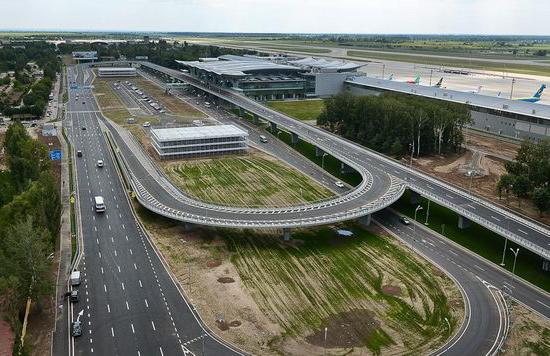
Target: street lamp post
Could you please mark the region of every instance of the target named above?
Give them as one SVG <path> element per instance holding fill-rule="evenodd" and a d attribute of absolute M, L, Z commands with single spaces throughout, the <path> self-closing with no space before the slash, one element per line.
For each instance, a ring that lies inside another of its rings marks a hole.
<path fill-rule="evenodd" d="M 382 79 L 385 79 L 385 63 L 383 63 L 382 70 Z"/>
<path fill-rule="evenodd" d="M 469 191 L 471 195 L 472 188 L 473 178 L 473 174 L 474 176 L 475 171 L 470 170 L 469 172 L 468 170 L 468 174 L 470 178 Z"/>
<path fill-rule="evenodd" d="M 323 153 L 322 158 L 322 167 L 324 170 L 324 162 L 325 156 L 329 155 L 327 153 Z"/>
<path fill-rule="evenodd" d="M 424 223 L 426 226 L 429 225 L 428 221 L 429 217 L 430 205 L 430 199 L 428 199 L 427 209 L 425 223 Z"/>
<path fill-rule="evenodd" d="M 415 210 L 414 219 L 415 222 L 414 227 L 414 232 L 416 235 L 416 229 L 417 213 L 418 211 L 423 209 L 424 208 L 420 205 L 418 205 Z"/>
<path fill-rule="evenodd" d="M 505 266 L 505 263 L 504 263 L 506 251 L 507 245 L 507 238 L 505 235 L 505 244 L 503 249 L 502 260 L 500 264 L 501 266 Z M 509 220 L 507 217 L 507 229 L 509 232 Z"/>
<path fill-rule="evenodd" d="M 513 96 L 513 92 L 514 88 L 515 78 L 512 78 L 511 89 L 510 96 L 510 100 L 512 100 Z"/>
<path fill-rule="evenodd" d="M 519 253 L 519 248 L 515 248 L 517 249 L 515 250 L 511 248 L 510 249 L 514 255 L 514 261 L 512 271 L 512 275 L 510 283 L 510 286 L 512 286 L 514 280 L 515 274 L 515 269 L 517 257 Z"/>

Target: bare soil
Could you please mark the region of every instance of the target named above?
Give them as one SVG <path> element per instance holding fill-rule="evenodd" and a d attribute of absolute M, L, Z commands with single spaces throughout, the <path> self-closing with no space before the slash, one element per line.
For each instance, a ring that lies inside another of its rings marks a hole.
<path fill-rule="evenodd" d="M 505 350 L 503 354 L 507 356 L 526 355 L 550 355 L 550 320 L 545 318 L 521 305 L 514 303 L 511 311 L 512 324 L 508 338 L 504 346 Z"/>
<path fill-rule="evenodd" d="M 233 283 L 236 281 L 233 278 L 229 277 L 221 277 L 216 280 L 220 283 L 225 283 L 223 284 L 229 283 Z"/>
<path fill-rule="evenodd" d="M 389 285 L 383 285 L 382 288 L 383 293 L 390 295 L 396 296 L 400 296 L 402 293 L 401 287 L 397 286 Z"/>

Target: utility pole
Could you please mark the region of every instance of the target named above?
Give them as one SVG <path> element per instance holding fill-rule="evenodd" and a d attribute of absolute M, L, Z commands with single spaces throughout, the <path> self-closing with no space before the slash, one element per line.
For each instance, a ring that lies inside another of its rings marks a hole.
<path fill-rule="evenodd" d="M 512 100 L 513 96 L 513 92 L 515 80 L 515 78 L 512 78 L 511 89 L 510 96 L 510 100 Z"/>
<path fill-rule="evenodd" d="M 429 86 L 432 86 L 432 80 L 433 72 L 433 68 L 431 68 L 430 71 L 430 75 Z"/>
<path fill-rule="evenodd" d="M 382 68 L 382 79 L 385 79 L 385 63 L 383 63 Z"/>
<path fill-rule="evenodd" d="M 424 208 L 420 205 L 418 205 L 415 210 L 414 219 L 415 222 L 414 227 L 414 232 L 416 235 L 416 227 L 417 217 L 417 213 L 418 211 L 423 209 Z"/>
<path fill-rule="evenodd" d="M 426 216 L 425 223 L 423 223 L 427 226 L 429 225 L 428 221 L 429 217 L 430 205 L 430 200 L 428 197 L 428 202 Z"/>
<path fill-rule="evenodd" d="M 324 161 L 326 155 L 327 157 L 327 153 L 323 153 L 322 158 L 322 167 L 324 170 Z"/>

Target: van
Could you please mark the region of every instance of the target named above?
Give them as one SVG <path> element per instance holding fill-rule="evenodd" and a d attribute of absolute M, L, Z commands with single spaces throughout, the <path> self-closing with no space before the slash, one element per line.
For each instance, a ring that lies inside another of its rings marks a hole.
<path fill-rule="evenodd" d="M 105 206 L 103 197 L 99 196 L 95 196 L 94 199 L 94 206 L 95 210 L 97 213 L 104 212 L 105 210 Z"/>
<path fill-rule="evenodd" d="M 80 271 L 73 271 L 71 274 L 70 281 L 72 286 L 76 286 L 80 285 L 81 281 L 80 280 Z"/>
<path fill-rule="evenodd" d="M 265 143 L 269 142 L 268 141 L 266 136 L 262 135 L 260 135 L 259 138 L 260 138 L 260 142 Z"/>

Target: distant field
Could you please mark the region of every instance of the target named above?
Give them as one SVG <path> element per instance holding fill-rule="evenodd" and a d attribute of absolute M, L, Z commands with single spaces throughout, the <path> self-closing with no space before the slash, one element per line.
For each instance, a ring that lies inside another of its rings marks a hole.
<path fill-rule="evenodd" d="M 276 207 L 294 205 L 301 203 L 315 201 L 333 196 L 332 192 L 318 184 L 305 175 L 291 167 L 284 164 L 272 157 L 262 153 L 254 153 L 251 155 L 222 157 L 169 162 L 161 163 L 171 180 L 184 191 L 200 200 L 230 206 L 243 206 Z"/>
<path fill-rule="evenodd" d="M 403 54 L 381 53 L 374 51 L 367 52 L 363 51 L 349 50 L 346 55 L 356 57 L 389 60 L 412 63 L 416 63 L 430 65 L 456 67 L 503 72 L 501 71 L 539 75 L 550 75 L 550 66 L 547 67 L 534 65 L 514 63 L 508 63 L 505 65 L 497 62 L 468 60 L 456 58 L 439 58 L 424 56 L 415 56 Z"/>
<path fill-rule="evenodd" d="M 324 104 L 323 100 L 301 100 L 297 101 L 276 101 L 268 102 L 267 105 L 272 108 L 300 120 L 316 120 L 324 108 Z"/>
<path fill-rule="evenodd" d="M 263 45 L 260 47 L 264 48 L 278 50 L 294 51 L 311 53 L 318 54 L 329 53 L 332 51 L 329 49 L 315 48 L 303 47 L 295 46 L 273 45 Z"/>

